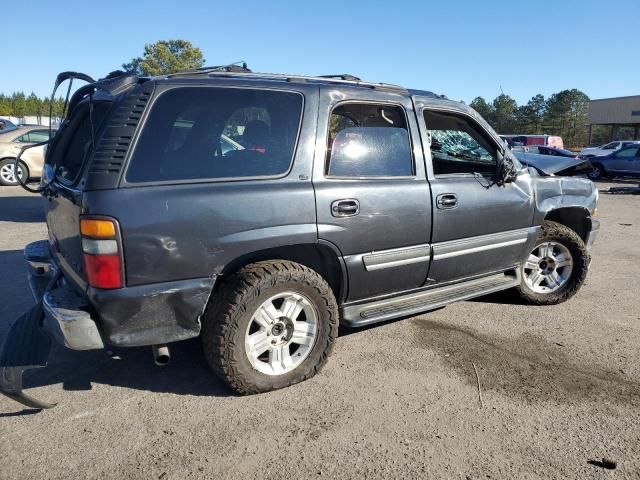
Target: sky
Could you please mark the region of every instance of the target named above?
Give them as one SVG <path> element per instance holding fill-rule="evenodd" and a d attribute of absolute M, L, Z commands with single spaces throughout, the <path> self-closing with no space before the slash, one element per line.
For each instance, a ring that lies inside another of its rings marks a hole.
<path fill-rule="evenodd" d="M 539 92 L 546 96 L 564 89 L 579 88 L 593 99 L 640 94 L 640 0 L 596 1 L 587 0 L 523 1 L 462 0 L 454 1 L 382 1 L 250 0 L 217 2 L 213 0 L 148 1 L 114 0 L 103 2 L 60 0 L 33 0 L 25 4 L 10 2 L 1 10 L 13 19 L 2 24 L 3 45 L 0 67 L 0 93 L 19 91 L 49 96 L 57 72 L 68 70 L 82 71 L 97 79 L 143 53 L 144 45 L 158 40 L 185 39 L 202 49 L 208 66 L 245 60 L 253 71 L 312 75 L 348 73 L 370 81 L 388 82 L 431 91 L 468 103 L 479 95 L 490 101 L 503 91 L 522 104 Z"/>

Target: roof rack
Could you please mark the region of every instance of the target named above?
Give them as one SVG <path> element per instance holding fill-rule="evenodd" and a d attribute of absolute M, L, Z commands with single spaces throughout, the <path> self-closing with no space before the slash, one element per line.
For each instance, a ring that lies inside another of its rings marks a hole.
<path fill-rule="evenodd" d="M 240 61 L 232 63 L 226 65 L 214 66 L 201 67 L 197 69 L 187 70 L 178 72 L 171 74 L 166 75 L 167 78 L 177 76 L 200 74 L 206 74 L 214 72 L 224 72 L 251 73 L 252 71 L 247 67 L 247 63 L 244 61 Z"/>
<path fill-rule="evenodd" d="M 310 76 L 286 74 L 260 73 L 251 71 L 247 66 L 246 62 L 241 61 L 226 65 L 208 67 L 204 67 L 197 69 L 178 72 L 166 75 L 165 78 L 170 78 L 178 76 L 187 76 L 200 75 L 217 76 L 264 79 L 271 80 L 281 80 L 291 82 L 305 82 L 309 81 L 314 82 L 333 83 L 385 90 L 394 91 L 407 92 L 406 88 L 398 85 L 363 81 L 358 77 L 348 74 Z"/>
<path fill-rule="evenodd" d="M 331 83 L 355 86 L 376 89 L 393 91 L 406 92 L 406 88 L 401 86 L 383 83 L 368 82 L 360 80 L 344 79 L 340 76 L 312 76 L 285 74 L 278 74 L 250 72 L 246 73 L 242 72 L 228 72 L 216 70 L 216 71 L 207 72 L 209 76 L 233 77 L 244 78 L 251 78 L 271 80 L 281 80 L 291 82 L 312 82 Z"/>
<path fill-rule="evenodd" d="M 335 79 L 339 79 L 349 81 L 361 81 L 361 78 L 348 74 L 340 74 L 336 75 L 319 75 L 318 78 Z"/>

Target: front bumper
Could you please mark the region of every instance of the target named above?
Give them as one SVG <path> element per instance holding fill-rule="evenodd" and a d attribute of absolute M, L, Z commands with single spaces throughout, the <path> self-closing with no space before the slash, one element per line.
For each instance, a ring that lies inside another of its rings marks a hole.
<path fill-rule="evenodd" d="M 192 279 L 106 290 L 89 287 L 83 292 L 78 292 L 66 278 L 49 254 L 49 244 L 44 240 L 27 245 L 25 249 L 25 258 L 29 265 L 29 283 L 36 302 L 42 301 L 46 326 L 58 342 L 74 350 L 102 349 L 107 344 L 126 347 L 164 344 L 198 336 L 201 328 L 200 317 L 203 313 L 213 288 L 215 277 Z"/>

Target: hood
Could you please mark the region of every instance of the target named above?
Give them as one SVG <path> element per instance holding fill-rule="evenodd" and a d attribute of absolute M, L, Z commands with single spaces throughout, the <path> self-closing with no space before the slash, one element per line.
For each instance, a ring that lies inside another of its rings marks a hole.
<path fill-rule="evenodd" d="M 592 170 L 593 167 L 588 159 L 584 159 L 549 155 L 533 154 L 525 152 L 513 152 L 520 162 L 526 165 L 533 167 L 541 173 L 541 174 L 551 176 L 551 175 L 568 176 L 585 175 Z"/>

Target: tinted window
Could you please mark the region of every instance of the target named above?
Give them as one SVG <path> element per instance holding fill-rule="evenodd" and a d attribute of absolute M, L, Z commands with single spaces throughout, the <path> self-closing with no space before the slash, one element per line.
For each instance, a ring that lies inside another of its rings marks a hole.
<path fill-rule="evenodd" d="M 425 110 L 424 114 L 425 124 L 431 135 L 431 153 L 434 171 L 434 175 L 440 175 L 466 173 L 485 173 L 492 174 L 496 171 L 497 159 L 497 149 L 495 145 L 475 122 L 463 115 Z"/>
<path fill-rule="evenodd" d="M 351 177 L 371 177 L 410 176 L 414 175 L 409 135 L 404 111 L 401 107 L 376 104 L 354 104 L 339 105 L 331 114 L 328 134 L 326 172 L 328 176 Z"/>
<path fill-rule="evenodd" d="M 138 182 L 271 176 L 284 174 L 289 169 L 295 147 L 302 109 L 302 96 L 296 93 L 246 89 L 194 87 L 173 89 L 161 95 L 154 104 L 139 140 L 126 175 L 127 181 Z"/>
<path fill-rule="evenodd" d="M 639 149 L 635 147 L 630 147 L 632 148 L 627 148 L 619 150 L 615 155 L 616 157 L 621 158 L 632 158 L 636 156 L 637 156 L 638 152 Z"/>
<path fill-rule="evenodd" d="M 110 102 L 93 102 L 93 115 L 91 115 L 88 101 L 83 101 L 72 111 L 59 132 L 55 137 L 54 142 L 49 144 L 50 153 L 47 159 L 55 168 L 57 177 L 70 182 L 76 181 L 88 156 L 91 152 L 93 137 L 97 134 L 98 130 L 110 107 Z"/>
<path fill-rule="evenodd" d="M 36 130 L 29 132 L 28 136 L 29 140 L 29 142 L 36 143 L 40 143 L 49 140 L 49 134 L 48 130 Z"/>
<path fill-rule="evenodd" d="M 618 144 L 618 142 L 615 142 L 608 144 L 602 147 L 603 150 L 611 150 L 617 148 Z"/>

